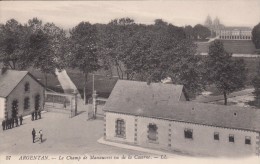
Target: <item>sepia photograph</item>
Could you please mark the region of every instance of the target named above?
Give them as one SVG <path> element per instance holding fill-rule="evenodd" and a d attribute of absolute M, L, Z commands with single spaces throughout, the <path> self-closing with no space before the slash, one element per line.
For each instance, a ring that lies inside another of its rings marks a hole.
<path fill-rule="evenodd" d="M 174 0 L 148 1 L 144 0 L 132 1 L 103 1 L 96 0 L 92 1 L 0 1 L 0 120 L 2 124 L 0 132 L 0 163 L 127 163 L 206 163 L 253 163 L 260 164 L 260 0 Z"/>

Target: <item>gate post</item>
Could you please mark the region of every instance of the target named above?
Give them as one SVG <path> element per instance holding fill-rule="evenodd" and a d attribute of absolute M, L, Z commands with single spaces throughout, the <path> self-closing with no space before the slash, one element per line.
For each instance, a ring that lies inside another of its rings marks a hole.
<path fill-rule="evenodd" d="M 94 91 L 92 97 L 93 95 L 93 104 L 92 102 L 93 106 L 92 104 L 93 108 L 93 118 L 96 119 L 97 108 L 97 104 L 96 100 L 97 102 L 96 98 L 97 100 L 97 95 L 96 91 Z"/>
<path fill-rule="evenodd" d="M 75 97 L 75 117 L 77 114 L 77 91 L 75 89 L 73 93 Z"/>

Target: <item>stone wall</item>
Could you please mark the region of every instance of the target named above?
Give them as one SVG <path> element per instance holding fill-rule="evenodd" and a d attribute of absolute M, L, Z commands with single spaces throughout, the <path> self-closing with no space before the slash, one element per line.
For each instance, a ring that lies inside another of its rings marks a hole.
<path fill-rule="evenodd" d="M 250 131 L 239 130 L 235 129 L 225 128 L 195 124 L 151 118 L 121 114 L 116 113 L 106 112 L 105 117 L 104 131 L 106 139 L 112 141 L 131 144 L 149 148 L 160 149 L 171 151 L 175 151 L 182 152 L 186 154 L 191 154 L 211 156 L 246 156 L 255 155 L 259 154 L 260 148 L 260 140 L 259 133 Z M 123 119 L 125 122 L 125 129 L 126 133 L 125 137 L 117 137 L 115 132 L 116 122 L 117 119 Z M 157 141 L 149 141 L 148 136 L 148 124 L 154 124 L 158 127 L 157 134 Z M 188 139 L 184 137 L 184 129 L 191 129 L 193 132 L 193 139 Z M 251 145 L 245 144 L 245 137 L 251 137 Z M 214 135 L 215 131 L 219 133 L 219 140 L 214 140 Z M 234 135 L 235 142 L 229 142 L 229 135 Z"/>
<path fill-rule="evenodd" d="M 35 97 L 38 93 L 40 96 L 40 109 L 43 109 L 44 101 L 44 87 L 42 86 L 37 82 L 30 76 L 27 74 L 22 80 L 11 93 L 7 98 L 7 110 L 8 118 L 11 118 L 12 116 L 12 104 L 13 100 L 18 100 L 18 116 L 23 115 L 23 116 L 28 115 L 33 111 L 35 110 Z M 29 108 L 28 110 L 24 110 L 24 98 L 27 97 L 29 98 Z M 28 81 L 30 90 L 26 92 L 24 88 L 25 88 L 25 85 Z"/>
<path fill-rule="evenodd" d="M 0 119 L 4 119 L 5 115 L 4 116 L 5 110 L 5 103 L 6 99 L 1 97 L 0 98 Z"/>

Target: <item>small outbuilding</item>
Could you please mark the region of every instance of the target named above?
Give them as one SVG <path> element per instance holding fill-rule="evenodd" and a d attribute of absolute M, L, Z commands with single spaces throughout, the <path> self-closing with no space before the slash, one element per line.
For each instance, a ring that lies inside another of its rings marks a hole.
<path fill-rule="evenodd" d="M 0 119 L 7 119 L 28 115 L 34 111 L 37 111 L 43 109 L 44 103 L 44 94 L 45 90 L 43 85 L 34 77 L 27 71 L 7 70 L 0 70 Z"/>
<path fill-rule="evenodd" d="M 108 141 L 116 142 L 139 146 L 148 148 L 165 150 L 170 151 L 176 151 L 191 154 L 211 156 L 242 156 L 259 155 L 260 151 L 260 110 L 248 108 L 191 102 L 192 101 L 185 101 L 185 95 L 183 91 L 183 86 L 171 84 L 154 83 L 148 84 L 144 82 L 129 81 L 123 80 L 118 80 L 109 98 L 104 107 L 105 114 L 104 131 L 104 139 Z"/>

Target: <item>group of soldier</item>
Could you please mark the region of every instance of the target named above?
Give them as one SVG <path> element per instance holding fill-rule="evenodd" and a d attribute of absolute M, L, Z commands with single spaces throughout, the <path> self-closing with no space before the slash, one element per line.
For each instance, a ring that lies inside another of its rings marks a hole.
<path fill-rule="evenodd" d="M 37 118 L 41 119 L 41 112 L 39 109 L 38 111 L 32 112 L 31 115 L 31 120 L 33 121 L 39 119 Z"/>
<path fill-rule="evenodd" d="M 21 114 L 21 117 L 20 115 L 18 119 L 18 117 L 7 119 L 2 121 L 2 126 L 3 130 L 11 129 L 15 127 L 19 126 L 19 121 L 21 126 L 22 124 L 23 118 Z"/>

